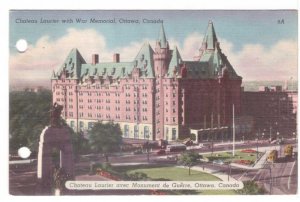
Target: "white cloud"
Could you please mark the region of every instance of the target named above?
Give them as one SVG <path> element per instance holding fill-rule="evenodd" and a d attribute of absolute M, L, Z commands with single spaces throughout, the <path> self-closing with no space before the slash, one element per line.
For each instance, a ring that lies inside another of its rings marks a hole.
<path fill-rule="evenodd" d="M 258 44 L 256 45 L 245 45 L 242 50 L 242 51 L 237 54 L 233 58 L 235 65 L 239 71 L 240 74 L 247 80 L 287 80 L 292 76 L 297 79 L 297 70 L 298 64 L 297 60 L 298 56 L 297 49 L 297 42 L 292 40 L 281 40 L 272 46 L 268 48 Z"/>
<path fill-rule="evenodd" d="M 42 36 L 35 44 L 31 44 L 25 53 L 17 53 L 10 56 L 10 82 L 14 83 L 21 80 L 49 80 L 52 70 L 56 69 L 60 66 L 71 49 L 77 47 L 87 62 L 91 62 L 91 56 L 94 52 L 99 54 L 100 61 L 112 61 L 112 55 L 117 52 L 121 54 L 121 61 L 132 61 L 144 43 L 149 42 L 155 49 L 155 40 L 145 39 L 140 41 L 132 42 L 127 47 L 119 47 L 112 50 L 108 49 L 106 45 L 106 40 L 104 36 L 92 29 L 79 30 L 75 29 L 68 29 L 67 34 L 53 41 L 49 36 Z M 229 60 L 238 73 L 246 80 L 283 80 L 292 77 L 296 78 L 297 72 L 297 45 L 296 41 L 288 40 L 284 40 L 280 41 L 269 48 L 263 46 L 259 44 L 247 44 L 238 52 L 233 51 L 233 44 L 230 42 L 221 38 L 220 42 L 223 52 L 227 55 Z M 174 38 L 168 39 L 171 49 L 176 45 L 184 59 L 192 60 L 195 55 L 197 54 L 203 39 L 203 35 L 195 32 L 186 37 L 182 45 Z"/>
<path fill-rule="evenodd" d="M 241 50 L 237 52 L 233 50 L 234 46 L 232 42 L 222 38 L 219 38 L 220 44 L 222 51 L 227 57 L 234 68 L 239 75 L 243 77 L 243 80 L 270 80 L 268 81 L 277 80 L 286 80 L 290 78 L 290 77 L 297 78 L 298 57 L 297 48 L 297 41 L 288 39 L 279 41 L 275 44 L 270 47 L 267 47 L 260 44 L 247 44 L 243 46 Z M 199 52 L 197 52 L 202 42 L 203 35 L 195 32 L 187 37 L 184 41 L 183 47 L 179 47 L 179 51 L 184 59 L 190 59 Z"/>

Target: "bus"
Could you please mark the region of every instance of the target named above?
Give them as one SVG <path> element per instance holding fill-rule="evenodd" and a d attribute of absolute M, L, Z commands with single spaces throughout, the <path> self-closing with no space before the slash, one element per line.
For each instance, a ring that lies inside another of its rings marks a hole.
<path fill-rule="evenodd" d="M 284 149 L 284 153 L 286 158 L 291 158 L 293 154 L 293 146 L 289 144 L 290 145 L 286 145 Z"/>
<path fill-rule="evenodd" d="M 277 161 L 278 157 L 278 151 L 276 150 L 272 150 L 268 156 L 267 161 L 273 163 Z"/>
<path fill-rule="evenodd" d="M 170 152 L 185 151 L 186 149 L 186 145 L 182 144 L 175 144 L 173 145 L 167 145 L 166 150 L 166 151 Z"/>

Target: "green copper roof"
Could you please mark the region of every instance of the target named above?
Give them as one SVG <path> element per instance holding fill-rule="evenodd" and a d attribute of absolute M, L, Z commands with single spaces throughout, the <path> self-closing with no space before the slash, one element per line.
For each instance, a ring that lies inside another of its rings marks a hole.
<path fill-rule="evenodd" d="M 208 27 L 205 35 L 204 40 L 203 42 L 207 43 L 207 49 L 211 49 L 209 50 L 215 49 L 215 45 L 218 40 L 217 39 L 214 27 L 212 21 L 210 21 L 208 25 Z"/>
<path fill-rule="evenodd" d="M 73 79 L 77 79 L 80 77 L 81 71 L 81 65 L 86 63 L 85 61 L 78 50 L 75 48 L 73 48 L 70 52 L 69 54 L 62 65 L 61 66 L 56 76 L 60 76 L 64 70 L 65 70 L 68 75 L 69 75 L 68 78 Z"/>
<path fill-rule="evenodd" d="M 115 63 L 111 62 L 113 63 L 99 63 L 94 65 L 92 64 L 83 64 L 80 78 L 83 79 L 90 77 L 94 77 L 101 76 L 103 77 L 110 76 L 113 78 L 115 78 L 128 77 L 128 76 L 133 68 L 133 63 L 131 62 L 125 62 Z"/>
<path fill-rule="evenodd" d="M 153 54 L 154 52 L 149 43 L 145 43 L 135 58 L 135 60 L 134 62 L 136 67 L 140 69 L 141 74 L 141 78 L 142 77 L 154 78 L 154 67 Z"/>
<path fill-rule="evenodd" d="M 167 77 L 173 77 L 174 71 L 175 69 L 177 73 L 178 72 L 180 71 L 179 68 L 181 63 L 182 65 L 182 59 L 180 54 L 176 46 L 175 46 L 174 50 L 172 52 L 172 56 L 171 60 L 169 64 L 169 68 L 168 70 Z"/>
<path fill-rule="evenodd" d="M 87 79 L 91 77 L 96 77 L 94 78 L 101 77 L 105 78 L 107 77 L 111 77 L 114 79 L 123 78 L 127 78 L 131 75 L 132 71 L 135 67 L 140 69 L 141 77 L 148 78 L 152 78 L 154 77 L 153 68 L 153 51 L 151 47 L 148 43 L 145 43 L 135 58 L 134 61 L 130 62 L 121 62 L 117 63 L 113 62 L 93 64 L 82 64 L 82 66 L 80 78 L 83 80 Z"/>
<path fill-rule="evenodd" d="M 53 72 L 51 79 L 59 79 L 63 72 L 65 72 L 68 79 L 80 79 L 83 83 L 86 79 L 95 78 L 93 79 L 102 78 L 110 78 L 114 79 L 125 78 L 130 78 L 134 69 L 139 69 L 140 77 L 145 78 L 155 78 L 154 69 L 154 52 L 149 43 L 145 43 L 141 48 L 135 58 L 129 62 L 110 62 L 94 64 L 87 64 L 77 49 L 72 49 L 64 62 L 61 66 L 58 72 Z M 207 45 L 201 52 L 200 59 L 197 61 L 183 61 L 177 47 L 167 52 L 171 56 L 166 76 L 168 78 L 174 77 L 174 72 L 176 72 L 176 76 L 181 77 L 180 72 L 181 65 L 184 65 L 187 69 L 187 75 L 184 79 L 194 78 L 197 79 L 216 79 L 223 74 L 225 67 L 230 79 L 242 79 L 236 73 L 232 66 L 217 44 L 217 37 L 212 22 L 209 22 L 206 34 L 203 42 Z M 159 35 L 158 42 L 162 48 L 169 48 L 163 25 L 162 23 Z"/>
<path fill-rule="evenodd" d="M 161 27 L 158 40 L 160 42 L 161 48 L 167 48 L 168 44 L 165 33 L 163 24 L 161 24 Z"/>

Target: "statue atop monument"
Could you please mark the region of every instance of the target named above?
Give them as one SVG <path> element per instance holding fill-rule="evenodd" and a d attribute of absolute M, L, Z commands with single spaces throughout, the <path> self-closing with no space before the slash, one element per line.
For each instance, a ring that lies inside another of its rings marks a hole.
<path fill-rule="evenodd" d="M 63 111 L 63 106 L 58 104 L 58 103 L 55 102 L 52 107 L 51 112 L 50 110 L 51 114 L 51 124 L 50 122 L 51 127 L 60 127 L 61 125 L 61 120 L 60 120 L 62 109 Z"/>

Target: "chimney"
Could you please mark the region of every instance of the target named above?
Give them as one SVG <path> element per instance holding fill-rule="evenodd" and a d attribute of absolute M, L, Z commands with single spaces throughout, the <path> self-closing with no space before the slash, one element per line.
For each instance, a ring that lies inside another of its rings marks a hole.
<path fill-rule="evenodd" d="M 119 53 L 115 53 L 113 56 L 113 62 L 118 63 L 120 62 L 120 54 Z"/>
<path fill-rule="evenodd" d="M 99 55 L 97 54 L 92 54 L 92 64 L 94 65 L 99 63 Z"/>

